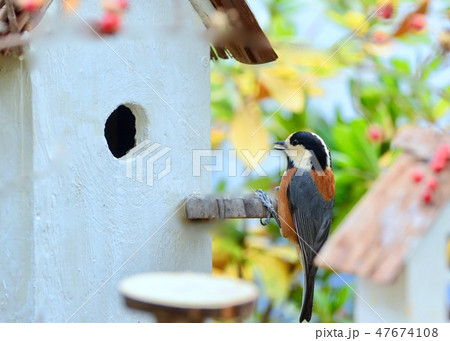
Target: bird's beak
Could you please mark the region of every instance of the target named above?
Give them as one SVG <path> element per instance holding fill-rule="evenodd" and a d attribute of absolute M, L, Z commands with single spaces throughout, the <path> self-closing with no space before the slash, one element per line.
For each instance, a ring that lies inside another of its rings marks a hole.
<path fill-rule="evenodd" d="M 274 149 L 281 150 L 286 150 L 286 145 L 285 141 L 277 141 L 274 146 Z"/>

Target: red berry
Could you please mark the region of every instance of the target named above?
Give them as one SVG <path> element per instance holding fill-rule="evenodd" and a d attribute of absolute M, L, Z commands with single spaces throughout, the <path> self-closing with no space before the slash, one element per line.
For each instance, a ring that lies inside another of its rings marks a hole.
<path fill-rule="evenodd" d="M 392 4 L 386 4 L 378 11 L 377 16 L 384 19 L 388 19 L 391 18 L 394 11 L 394 8 Z"/>
<path fill-rule="evenodd" d="M 384 136 L 383 131 L 381 127 L 377 125 L 371 125 L 368 129 L 368 137 L 371 142 L 380 142 L 382 141 Z"/>
<path fill-rule="evenodd" d="M 422 201 L 427 204 L 431 203 L 432 199 L 432 193 L 429 189 L 425 190 L 422 194 Z"/>
<path fill-rule="evenodd" d="M 100 22 L 100 29 L 102 33 L 109 34 L 113 34 L 117 32 L 120 28 L 121 24 L 121 18 L 118 14 L 111 12 L 106 12 Z"/>
<path fill-rule="evenodd" d="M 23 9 L 28 12 L 34 12 L 39 10 L 41 6 L 40 5 L 36 0 L 29 0 L 25 2 L 23 6 Z"/>
<path fill-rule="evenodd" d="M 449 160 L 450 160 L 450 146 L 445 144 L 441 144 L 436 151 L 434 156 L 435 160 L 440 160 L 445 162 Z"/>
<path fill-rule="evenodd" d="M 129 7 L 129 1 L 127 0 L 115 0 L 117 1 L 117 5 L 118 5 L 120 9 L 125 10 L 127 10 Z"/>
<path fill-rule="evenodd" d="M 419 168 L 414 168 L 411 174 L 411 179 L 412 177 L 413 181 L 418 183 L 419 182 L 423 179 L 424 175 L 424 174 L 423 170 Z"/>
<path fill-rule="evenodd" d="M 442 171 L 445 167 L 445 162 L 441 161 L 443 160 L 436 159 L 434 160 L 433 160 L 431 164 L 431 168 L 432 168 L 434 172 L 438 173 Z"/>
<path fill-rule="evenodd" d="M 433 178 L 428 179 L 427 186 L 430 190 L 435 190 L 437 188 L 438 184 L 438 182 L 436 178 L 435 177 L 431 177 Z"/>
<path fill-rule="evenodd" d="M 410 19 L 410 24 L 413 30 L 420 31 L 426 26 L 426 18 L 424 14 L 416 13 L 412 15 Z"/>
<path fill-rule="evenodd" d="M 387 33 L 383 31 L 375 31 L 372 36 L 375 42 L 380 44 L 385 43 L 387 42 L 389 38 Z"/>

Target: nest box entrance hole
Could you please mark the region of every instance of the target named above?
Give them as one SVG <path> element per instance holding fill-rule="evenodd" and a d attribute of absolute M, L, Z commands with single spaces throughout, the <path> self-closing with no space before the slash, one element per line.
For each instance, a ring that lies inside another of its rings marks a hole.
<path fill-rule="evenodd" d="M 129 150 L 136 146 L 136 117 L 130 108 L 124 105 L 121 105 L 115 109 L 108 118 L 105 124 L 105 130 L 104 128 L 105 137 L 107 141 L 109 149 L 115 158 L 120 158 L 126 155 Z"/>

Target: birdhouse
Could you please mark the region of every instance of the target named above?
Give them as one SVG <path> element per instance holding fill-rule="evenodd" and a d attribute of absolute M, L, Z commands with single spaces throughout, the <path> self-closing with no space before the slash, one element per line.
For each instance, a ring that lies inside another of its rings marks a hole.
<path fill-rule="evenodd" d="M 450 280 L 447 249 L 450 233 L 450 170 L 448 150 L 446 157 L 447 166 L 435 168 L 438 156 L 445 165 L 445 156 L 437 155 L 436 150 L 446 150 L 441 147 L 450 144 L 450 135 L 431 129 L 410 127 L 402 129 L 393 142 L 394 146 L 403 149 L 403 153 L 397 157 L 392 166 L 382 174 L 369 191 L 348 215 L 321 251 L 316 259 L 318 265 L 338 271 L 352 273 L 356 275 L 354 320 L 358 322 L 448 322 L 449 312 L 447 294 Z"/>
<path fill-rule="evenodd" d="M 0 64 L 0 156 L 0 214 L 2 255 L 0 259 L 0 321 L 5 322 L 78 322 L 139 321 L 148 317 L 125 309 L 117 289 L 118 280 L 133 274 L 152 271 L 179 271 L 212 272 L 211 239 L 205 230 L 189 227 L 182 218 L 183 199 L 192 193 L 210 193 L 209 174 L 193 177 L 192 151 L 210 149 L 210 89 L 209 72 L 210 58 L 234 57 L 244 63 L 261 63 L 274 60 L 276 56 L 246 3 L 222 0 L 158 1 L 132 1 L 123 19 L 123 29 L 115 35 L 103 35 L 97 29 L 96 18 L 102 14 L 98 1 L 82 1 L 79 8 L 63 12 L 59 1 L 44 1 L 40 9 L 28 12 L 11 0 L 0 0 Z M 208 36 L 213 35 L 217 15 L 231 28 L 211 46 Z"/>

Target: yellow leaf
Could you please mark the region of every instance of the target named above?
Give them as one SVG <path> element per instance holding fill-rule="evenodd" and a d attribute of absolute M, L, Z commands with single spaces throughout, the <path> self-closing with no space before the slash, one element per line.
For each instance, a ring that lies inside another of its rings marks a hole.
<path fill-rule="evenodd" d="M 230 139 L 234 146 L 238 151 L 239 156 L 247 166 L 251 166 L 250 161 L 263 161 L 255 157 L 258 154 L 266 153 L 270 150 L 269 135 L 267 128 L 263 123 L 262 117 L 262 113 L 258 105 L 254 102 L 248 101 L 235 112 L 230 127 Z M 248 158 L 249 153 L 256 158 L 253 160 Z"/>
<path fill-rule="evenodd" d="M 246 237 L 246 247 L 250 249 L 261 251 L 272 257 L 277 258 L 285 262 L 292 264 L 300 264 L 298 256 L 297 251 L 293 245 L 274 245 L 266 234 L 266 236 L 252 234 L 252 235 Z"/>
<path fill-rule="evenodd" d="M 216 148 L 219 147 L 219 146 L 225 138 L 226 136 L 226 132 L 222 129 L 215 127 L 214 126 L 211 130 L 211 142 L 212 148 Z"/>
<path fill-rule="evenodd" d="M 268 91 L 271 97 L 275 99 L 280 105 L 295 113 L 301 112 L 304 108 L 305 103 L 304 92 L 302 88 L 304 81 L 299 75 L 296 69 L 283 65 L 279 65 L 272 68 L 263 70 L 260 75 L 260 81 Z"/>
<path fill-rule="evenodd" d="M 265 293 L 273 300 L 277 302 L 285 300 L 289 293 L 292 275 L 289 270 L 290 267 L 288 263 L 261 252 L 255 251 L 248 255 L 251 259 L 253 268 L 255 273 L 260 275 L 264 284 L 263 286 Z"/>
<path fill-rule="evenodd" d="M 279 246 L 274 246 L 269 249 L 268 251 L 268 255 L 275 257 L 285 262 L 291 263 L 292 264 L 296 264 L 300 265 L 300 262 L 297 251 L 293 245 L 282 245 L 284 246 L 277 245 Z"/>
<path fill-rule="evenodd" d="M 369 24 L 367 20 L 366 15 L 360 12 L 353 11 L 349 11 L 344 15 L 343 19 L 344 25 L 353 30 L 353 31 L 358 30 L 357 35 L 359 36 L 363 35 L 367 32 L 369 28 Z"/>
<path fill-rule="evenodd" d="M 269 248 L 270 246 L 270 242 L 269 238 L 265 235 L 250 234 L 252 235 L 248 235 L 245 239 L 245 243 L 246 247 L 261 250 L 265 250 Z"/>
<path fill-rule="evenodd" d="M 295 247 L 292 245 L 274 245 L 271 240 L 267 235 L 260 235 L 252 233 L 251 235 L 247 236 L 245 240 L 245 244 L 247 248 L 262 251 L 271 256 L 292 264 L 296 264 L 300 262 Z"/>
<path fill-rule="evenodd" d="M 242 72 L 235 75 L 234 76 L 234 80 L 239 89 L 240 94 L 244 97 L 252 97 L 256 96 L 258 88 L 255 76 L 253 72 L 244 68 Z"/>
<path fill-rule="evenodd" d="M 391 165 L 394 157 L 396 155 L 389 151 L 388 151 L 381 156 L 379 160 L 379 164 L 381 168 L 385 168 Z"/>
<path fill-rule="evenodd" d="M 299 48 L 282 48 L 277 51 L 279 58 L 278 64 L 282 63 L 293 66 L 298 67 L 305 67 L 310 68 L 314 70 L 320 67 L 322 71 L 328 71 L 334 69 L 337 64 L 336 60 L 333 58 L 329 58 L 331 54 L 327 51 L 323 51 L 310 49 L 306 47 Z M 298 71 L 294 69 L 294 74 L 298 76 Z"/>
<path fill-rule="evenodd" d="M 310 85 L 307 90 L 309 95 L 312 96 L 320 96 L 324 95 L 324 90 L 321 88 L 317 86 L 312 85 L 312 86 Z"/>
<path fill-rule="evenodd" d="M 278 63 L 277 65 L 263 70 L 262 73 L 264 75 L 269 75 L 272 77 L 277 78 L 281 78 L 287 80 L 298 80 L 299 76 L 299 73 L 297 69 L 293 66 L 287 64 Z"/>
<path fill-rule="evenodd" d="M 243 264 L 239 265 L 236 263 L 228 263 L 224 269 L 220 268 L 217 268 L 213 267 L 213 275 L 223 275 L 231 277 L 239 278 L 239 277 L 244 279 L 247 280 L 253 280 L 253 276 L 251 268 L 248 266 Z"/>
<path fill-rule="evenodd" d="M 220 275 L 224 275 L 224 271 L 220 268 L 213 267 L 212 270 L 212 275 L 218 276 Z"/>

